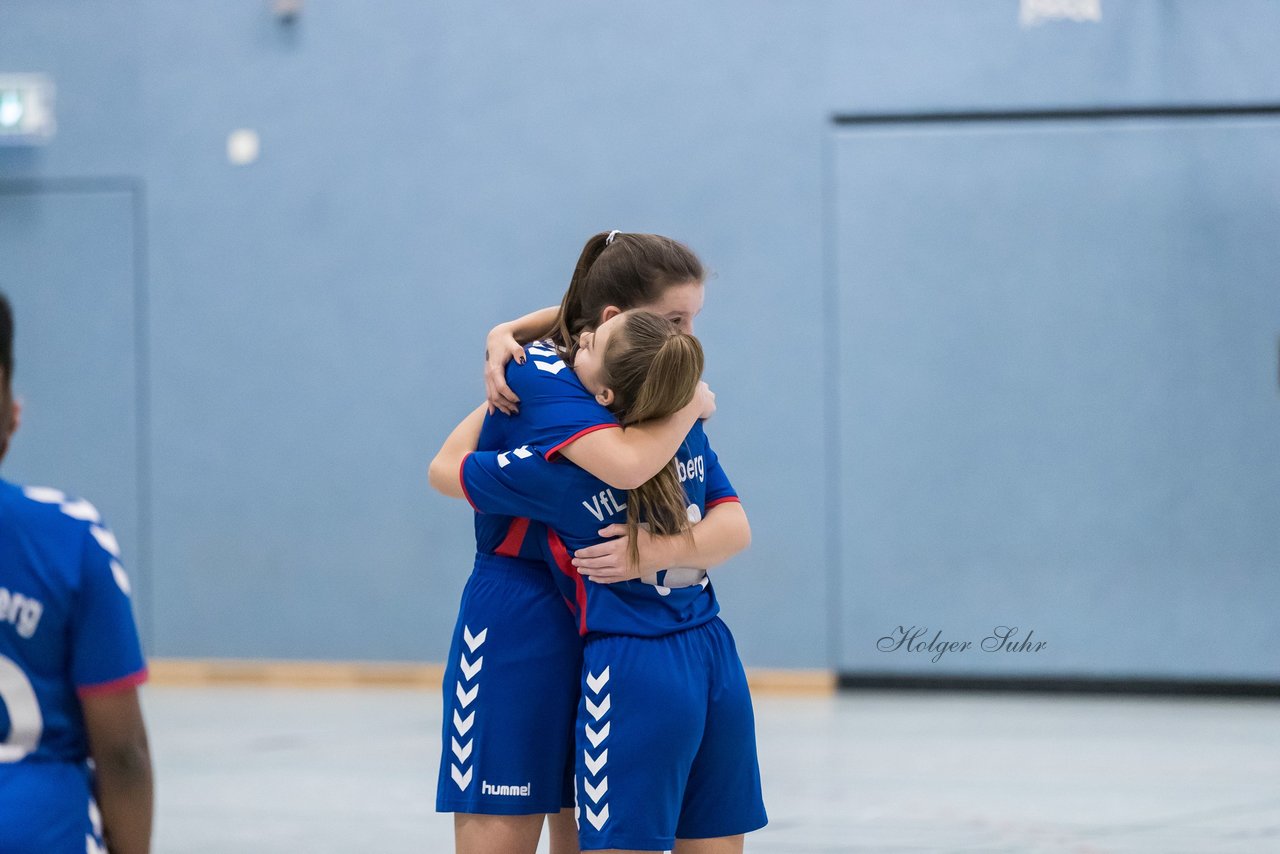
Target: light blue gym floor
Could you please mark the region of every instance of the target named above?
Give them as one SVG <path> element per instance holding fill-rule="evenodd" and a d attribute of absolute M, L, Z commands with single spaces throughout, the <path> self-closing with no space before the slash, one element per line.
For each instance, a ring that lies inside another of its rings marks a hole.
<path fill-rule="evenodd" d="M 1121 699 L 1015 695 L 863 692 L 827 699 L 756 696 L 757 725 L 770 826 L 747 838 L 746 851 L 765 854 L 813 854 L 817 852 L 1060 852 L 1064 854 L 1280 852 L 1280 700 Z M 323 854 L 385 854 L 452 851 L 451 817 L 433 812 L 440 715 L 438 697 L 431 692 L 369 689 L 348 691 L 222 688 L 190 689 L 151 687 L 143 692 L 158 780 L 157 854 Z"/>

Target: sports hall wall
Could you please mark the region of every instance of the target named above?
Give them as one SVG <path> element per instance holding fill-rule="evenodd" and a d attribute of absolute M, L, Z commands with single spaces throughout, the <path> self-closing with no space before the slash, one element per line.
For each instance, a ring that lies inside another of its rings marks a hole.
<path fill-rule="evenodd" d="M 148 651 L 155 656 L 440 661 L 471 558 L 470 513 L 426 488 L 425 465 L 448 429 L 480 399 L 483 334 L 494 322 L 557 300 L 585 237 L 604 228 L 657 231 L 684 238 L 714 271 L 699 325 L 720 407 L 709 433 L 753 520 L 753 548 L 713 577 L 747 665 L 889 674 L 1279 680 L 1280 443 L 1276 345 L 1280 312 L 1280 115 L 1239 109 L 1280 104 L 1280 7 L 1267 2 L 1102 2 L 1102 21 L 1021 26 L 1014 0 L 941 1 L 473 4 L 308 2 L 291 25 L 277 21 L 268 2 L 11 0 L 0 7 L 0 72 L 45 71 L 57 81 L 58 135 L 45 147 L 0 147 L 0 282 L 19 312 L 17 387 L 27 411 L 4 476 L 60 486 L 96 501 L 124 544 Z M 876 648 L 901 625 L 976 643 L 1003 624 L 1048 644 L 1038 652 L 918 654 Z M 228 163 L 226 137 L 239 127 L 259 133 L 261 156 L 248 166 Z"/>

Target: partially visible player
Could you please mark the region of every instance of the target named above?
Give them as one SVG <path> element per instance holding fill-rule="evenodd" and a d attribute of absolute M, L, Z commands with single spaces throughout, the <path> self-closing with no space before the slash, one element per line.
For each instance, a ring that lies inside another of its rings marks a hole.
<path fill-rule="evenodd" d="M 128 582 L 114 537 L 91 504 L 50 488 L 17 486 L 0 479 L 0 851 L 11 854 L 146 854 L 150 851 L 153 798 L 151 761 L 137 690 L 147 673 L 131 608 Z M 12 396 L 13 352 L 13 316 L 8 300 L 0 292 L 0 459 L 19 423 L 19 406 Z"/>
<path fill-rule="evenodd" d="M 570 558 L 571 550 L 601 541 L 600 527 L 626 521 L 633 562 L 642 519 L 656 535 L 692 536 L 694 524 L 713 507 L 737 503 L 737 497 L 700 428 L 694 427 L 673 463 L 637 490 L 617 491 L 579 467 L 549 459 L 540 448 L 470 453 L 479 439 L 483 410 L 477 410 L 451 435 L 432 466 L 436 481 L 450 473 L 478 512 L 528 516 L 550 526 L 541 546 L 586 643 L 576 730 L 580 846 L 584 850 L 651 851 L 672 849 L 683 854 L 740 853 L 745 834 L 766 824 L 755 745 L 753 714 L 745 674 L 703 568 L 669 568 L 644 578 L 605 585 L 585 582 Z M 623 424 L 663 417 L 685 405 L 697 388 L 704 357 L 696 340 L 650 312 L 625 312 L 583 335 L 574 362 L 575 375 L 597 401 L 613 410 Z"/>

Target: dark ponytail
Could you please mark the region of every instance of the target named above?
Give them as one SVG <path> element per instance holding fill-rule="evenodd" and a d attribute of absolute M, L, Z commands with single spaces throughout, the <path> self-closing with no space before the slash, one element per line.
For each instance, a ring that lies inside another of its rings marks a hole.
<path fill-rule="evenodd" d="M 587 299 L 587 274 L 604 249 L 608 236 L 608 232 L 602 232 L 589 238 L 584 246 L 576 265 L 568 288 L 565 293 L 552 332 L 552 339 L 560 347 L 568 349 L 587 325 L 588 316 L 585 310 Z"/>
<path fill-rule="evenodd" d="M 588 239 L 580 255 L 551 333 L 553 343 L 565 350 L 571 350 L 578 334 L 599 324 L 601 314 L 606 307 L 613 306 L 626 310 L 656 302 L 669 287 L 690 283 L 701 283 L 705 276 L 704 268 L 695 254 L 685 245 L 668 237 L 652 234 L 618 232 L 609 240 L 611 232 L 599 232 Z"/>

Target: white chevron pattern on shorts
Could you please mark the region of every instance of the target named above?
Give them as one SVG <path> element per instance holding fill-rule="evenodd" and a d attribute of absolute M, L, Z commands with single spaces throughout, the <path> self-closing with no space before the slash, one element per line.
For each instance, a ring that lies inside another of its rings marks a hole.
<path fill-rule="evenodd" d="M 598 814 L 592 811 L 591 807 L 587 806 L 585 810 L 588 820 L 597 831 L 601 830 L 604 824 L 608 821 L 609 815 L 609 808 L 607 803 Z"/>
<path fill-rule="evenodd" d="M 608 737 L 610 730 L 610 723 L 607 721 L 599 731 L 594 730 L 590 724 L 585 725 L 585 733 L 593 748 L 598 748 L 601 743 Z"/>
<path fill-rule="evenodd" d="M 91 797 L 88 806 L 88 811 L 92 829 L 92 833 L 86 834 L 86 854 L 108 854 L 106 847 L 98 842 L 98 838 L 102 836 L 103 828 L 101 813 L 95 799 Z"/>
<path fill-rule="evenodd" d="M 611 709 L 611 699 L 610 695 L 605 695 L 603 701 L 598 705 L 592 702 L 590 698 L 584 696 L 584 700 L 587 710 L 597 722 Z"/>
<path fill-rule="evenodd" d="M 462 676 L 456 683 L 455 692 L 458 708 L 453 709 L 453 725 L 458 735 L 451 738 L 451 749 L 458 763 L 451 765 L 451 777 L 460 790 L 467 790 L 473 778 L 474 766 L 466 767 L 473 752 L 475 737 L 463 743 L 458 739 L 466 737 L 476 722 L 477 710 L 473 709 L 464 719 L 458 709 L 466 710 L 478 697 L 480 685 L 476 678 L 483 666 L 483 656 L 475 657 L 474 662 L 468 660 L 467 655 L 465 651 L 459 653 L 459 666 Z M 480 630 L 478 634 L 473 634 L 469 626 L 464 624 L 463 641 L 472 655 L 484 644 L 487 637 L 487 627 Z M 464 686 L 464 682 L 474 682 L 468 691 Z"/>
<path fill-rule="evenodd" d="M 608 760 L 608 750 L 607 748 L 600 753 L 598 757 L 593 758 L 590 753 L 584 750 L 584 761 L 592 776 L 599 774 L 600 770 Z"/>
<path fill-rule="evenodd" d="M 451 774 L 452 778 L 459 788 L 465 790 L 468 786 L 472 779 L 472 775 L 473 769 L 469 769 L 463 774 L 455 764 L 451 768 Z"/>
<path fill-rule="evenodd" d="M 477 696 L 480 685 L 476 683 L 468 692 L 463 690 L 461 683 L 456 684 L 456 695 L 460 705 L 464 709 L 470 706 Z"/>
<path fill-rule="evenodd" d="M 608 761 L 609 749 L 600 750 L 600 745 L 610 736 L 611 720 L 605 720 L 612 708 L 611 695 L 606 689 L 610 679 L 610 669 L 607 665 L 598 673 L 593 673 L 588 670 L 585 678 L 586 688 L 582 696 L 585 709 L 595 724 L 584 722 L 583 731 L 593 750 L 599 750 L 594 758 L 589 750 L 583 749 L 583 759 L 590 776 L 600 778 L 593 783 L 589 778 L 582 779 L 582 793 L 581 802 L 585 809 L 588 822 L 599 832 L 609 820 L 609 803 L 600 804 L 608 793 L 608 776 L 602 776 Z M 599 808 L 599 812 L 593 811 L 592 806 Z"/>
<path fill-rule="evenodd" d="M 483 657 L 477 658 L 474 663 L 469 662 L 466 658 L 464 653 L 460 657 L 460 668 L 464 676 L 465 680 L 470 681 L 483 668 Z"/>
<path fill-rule="evenodd" d="M 606 667 L 598 676 L 588 673 L 586 681 L 592 693 L 598 694 L 603 686 L 608 683 L 610 674 L 609 667 Z"/>
<path fill-rule="evenodd" d="M 608 791 L 608 778 L 606 776 L 602 778 L 597 786 L 592 786 L 590 782 L 583 780 L 583 789 L 593 802 L 598 804 L 600 800 Z"/>
<path fill-rule="evenodd" d="M 464 626 L 464 640 L 470 651 L 474 654 L 477 648 L 483 644 L 487 636 L 487 628 L 483 629 L 478 635 L 473 636 L 468 626 Z"/>
<path fill-rule="evenodd" d="M 453 716 L 453 723 L 460 736 L 465 736 L 472 726 L 474 722 L 476 713 L 473 710 L 465 719 L 461 718 L 458 711 L 454 709 Z"/>

